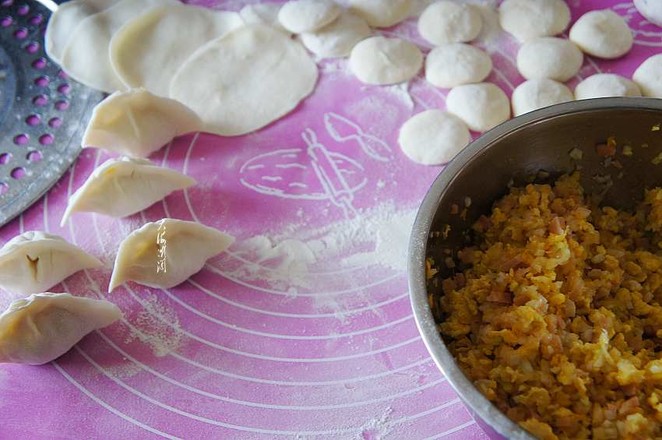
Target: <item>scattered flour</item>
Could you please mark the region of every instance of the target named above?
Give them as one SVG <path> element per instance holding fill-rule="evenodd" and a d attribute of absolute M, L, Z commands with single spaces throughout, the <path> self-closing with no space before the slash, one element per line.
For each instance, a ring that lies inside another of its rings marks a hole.
<path fill-rule="evenodd" d="M 156 295 L 151 295 L 143 301 L 144 310 L 140 311 L 132 321 L 132 323 L 135 327 L 128 336 L 125 341 L 126 344 L 138 340 L 149 347 L 155 356 L 159 357 L 163 357 L 175 351 L 180 348 L 183 342 L 183 336 L 178 316 L 173 309 L 159 302 Z"/>
<path fill-rule="evenodd" d="M 109 367 L 105 367 L 106 373 L 112 377 L 122 379 L 130 378 L 135 376 L 143 370 L 141 366 L 125 358 L 121 359 L 125 362 L 119 364 L 113 365 Z"/>
<path fill-rule="evenodd" d="M 391 433 L 391 429 L 389 425 L 389 420 L 393 411 L 391 407 L 387 407 L 385 411 L 377 418 L 372 419 L 367 422 L 361 427 L 361 431 L 357 438 L 360 440 L 384 440 Z"/>

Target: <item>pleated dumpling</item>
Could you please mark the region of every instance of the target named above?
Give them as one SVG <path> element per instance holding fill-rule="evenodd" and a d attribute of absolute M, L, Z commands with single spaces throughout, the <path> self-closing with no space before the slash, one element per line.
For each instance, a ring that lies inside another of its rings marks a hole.
<path fill-rule="evenodd" d="M 232 236 L 195 222 L 165 218 L 156 222 L 148 223 L 132 233 L 120 244 L 108 290 L 112 293 L 113 289 L 127 281 L 133 281 L 150 287 L 169 288 L 178 285 L 200 270 L 208 259 L 222 252 L 230 246 L 234 240 Z"/>
<path fill-rule="evenodd" d="M 196 183 L 194 179 L 174 170 L 158 166 L 147 160 L 123 157 L 118 159 L 110 159 L 97 168 L 80 188 L 69 198 L 68 205 L 62 218 L 61 225 L 65 224 L 69 217 L 75 212 L 94 212 L 116 217 L 123 217 L 139 212 L 165 197 L 172 192 L 190 187 Z"/>
<path fill-rule="evenodd" d="M 132 157 L 144 158 L 161 148 L 177 136 L 202 130 L 202 122 L 195 113 L 183 104 L 172 99 L 157 96 L 144 89 L 140 88 L 127 91 L 114 92 L 94 108 L 91 119 L 83 136 L 82 145 L 86 147 L 94 147 Z"/>
<path fill-rule="evenodd" d="M 81 249 L 58 236 L 39 231 L 28 231 L 10 240 L 0 250 L 0 287 L 16 294 L 27 295 L 33 293 L 44 292 L 74 273 L 84 269 L 101 267 L 103 263 L 93 256 L 88 254 Z"/>
<path fill-rule="evenodd" d="M 38 365 L 52 361 L 68 351 L 87 334 L 94 330 L 108 326 L 122 317 L 120 309 L 115 305 L 107 301 L 78 297 L 65 293 L 39 293 L 13 302 L 5 312 L 0 315 L 0 363 L 16 363 Z"/>

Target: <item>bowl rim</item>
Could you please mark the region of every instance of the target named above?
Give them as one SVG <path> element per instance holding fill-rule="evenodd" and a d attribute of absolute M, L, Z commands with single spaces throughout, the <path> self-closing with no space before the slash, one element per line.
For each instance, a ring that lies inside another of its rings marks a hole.
<path fill-rule="evenodd" d="M 662 111 L 662 99 L 642 97 L 612 97 L 580 100 L 563 103 L 530 112 L 511 119 L 490 130 L 472 142 L 451 160 L 432 183 L 419 208 L 411 232 L 408 250 L 408 280 L 410 299 L 416 324 L 426 347 L 435 363 L 473 415 L 478 417 L 497 433 L 506 438 L 517 440 L 536 440 L 533 436 L 504 414 L 482 394 L 464 374 L 457 365 L 454 358 L 441 338 L 428 301 L 425 265 L 427 246 L 431 226 L 439 203 L 458 175 L 466 165 L 505 136 L 526 126 L 557 117 L 588 112 L 621 109 Z"/>

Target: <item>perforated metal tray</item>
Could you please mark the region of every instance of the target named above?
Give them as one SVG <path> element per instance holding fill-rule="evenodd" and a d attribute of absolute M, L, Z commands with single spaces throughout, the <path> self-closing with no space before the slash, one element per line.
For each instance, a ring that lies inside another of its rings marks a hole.
<path fill-rule="evenodd" d="M 81 149 L 80 140 L 93 106 L 101 100 L 103 95 L 71 80 L 61 70 L 58 65 L 49 59 L 44 52 L 43 39 L 50 10 L 36 1 L 14 0 L 0 0 L 0 226 L 5 224 L 32 204 L 57 182 L 77 157 Z"/>

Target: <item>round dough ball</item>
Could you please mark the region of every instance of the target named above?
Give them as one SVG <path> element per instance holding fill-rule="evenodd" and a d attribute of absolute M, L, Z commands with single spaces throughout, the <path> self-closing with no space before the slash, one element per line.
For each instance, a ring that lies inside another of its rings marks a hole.
<path fill-rule="evenodd" d="M 361 41 L 352 49 L 349 60 L 350 69 L 360 81 L 369 84 L 382 85 L 393 84 L 407 81 L 415 76 L 421 68 L 423 63 L 423 56 L 418 47 L 407 41 L 397 38 L 388 38 L 380 36 L 376 36 Z"/>
<path fill-rule="evenodd" d="M 371 27 L 382 28 L 393 26 L 407 18 L 412 5 L 412 0 L 350 0 L 349 3 L 351 11 L 364 19 Z"/>
<path fill-rule="evenodd" d="M 361 18 L 349 12 L 344 12 L 337 20 L 319 30 L 312 33 L 305 33 L 301 34 L 301 40 L 305 47 L 318 56 L 324 58 L 343 57 L 349 55 L 352 49 L 357 43 L 371 35 L 372 31 L 366 22 Z"/>
<path fill-rule="evenodd" d="M 567 81 L 578 73 L 583 63 L 583 54 L 575 44 L 569 40 L 552 37 L 544 37 L 530 40 L 524 43 L 520 48 L 518 52 L 516 61 L 518 70 L 523 77 L 527 79 L 536 79 L 547 78 L 562 82 Z"/>
<path fill-rule="evenodd" d="M 526 81 L 514 89 L 512 96 L 512 106 L 514 115 L 518 116 L 525 113 L 545 107 L 564 102 L 572 101 L 574 99 L 571 91 L 566 85 L 550 79 L 545 78 L 541 79 L 535 79 Z"/>
<path fill-rule="evenodd" d="M 278 20 L 285 29 L 293 33 L 311 32 L 321 28 L 335 20 L 341 14 L 341 9 L 336 3 L 331 0 L 290 0 L 281 7 L 278 13 Z"/>
<path fill-rule="evenodd" d="M 641 96 L 641 92 L 638 85 L 631 80 L 616 74 L 600 73 L 591 76 L 578 83 L 575 89 L 575 99 L 584 99 L 606 97 L 634 97 Z"/>
<path fill-rule="evenodd" d="M 570 21 L 570 10 L 567 5 L 563 0 L 506 0 L 499 6 L 499 20 L 502 28 L 520 41 L 526 41 L 533 38 L 557 35 L 564 31 L 567 27 Z"/>
<path fill-rule="evenodd" d="M 633 36 L 631 31 L 623 18 L 611 10 L 594 10 L 586 13 L 579 18 L 572 27 L 569 33 L 569 39 L 575 43 L 583 52 L 596 57 L 606 59 L 614 59 L 622 56 L 629 52 L 633 44 Z"/>
<path fill-rule="evenodd" d="M 658 54 L 650 57 L 643 62 L 635 71 L 632 78 L 634 81 L 640 88 L 644 96 L 658 98 L 662 98 L 662 54 Z"/>
<path fill-rule="evenodd" d="M 447 110 L 451 113 L 456 115 L 466 123 L 471 130 L 481 132 L 486 131 L 509 119 L 510 115 L 510 103 L 508 98 L 504 92 L 498 87 L 491 83 L 474 84 L 462 85 L 454 88 L 450 91 L 446 99 Z"/>
<path fill-rule="evenodd" d="M 467 44 L 459 43 L 453 43 L 437 47 L 430 51 L 426 59 L 425 70 L 427 81 L 436 87 L 449 88 L 465 84 L 482 82 L 492 70 L 493 64 L 489 55 L 481 49 Z"/>
<path fill-rule="evenodd" d="M 634 0 L 634 5 L 639 12 L 649 21 L 657 26 L 662 27 L 662 2 L 658 0 Z"/>
<path fill-rule="evenodd" d="M 240 17 L 242 18 L 245 24 L 262 24 L 271 26 L 285 31 L 285 29 L 278 20 L 278 15 L 282 5 L 274 3 L 258 3 L 256 4 L 249 4 L 244 6 L 239 12 Z"/>
<path fill-rule="evenodd" d="M 476 38 L 480 33 L 483 25 L 481 16 L 479 11 L 475 6 L 468 4 L 462 4 L 449 1 L 439 1 L 428 6 L 419 17 L 418 28 L 420 35 L 429 42 L 435 45 L 439 45 L 447 43 L 468 42 Z"/>
<path fill-rule="evenodd" d="M 318 76 L 317 66 L 302 46 L 285 33 L 269 26 L 261 25 L 247 25 L 219 38 L 212 40 L 194 52 L 173 77 L 170 86 L 170 97 L 186 105 L 197 113 L 205 124 L 206 131 L 224 136 L 233 136 L 245 134 L 260 129 L 291 111 L 314 89 Z"/>
<path fill-rule="evenodd" d="M 412 117 L 403 124 L 400 130 L 398 141 L 404 154 L 414 162 L 426 165 L 439 165 L 447 163 L 469 143 L 470 139 L 469 129 L 463 121 L 455 115 L 437 109 L 427 110 Z"/>

